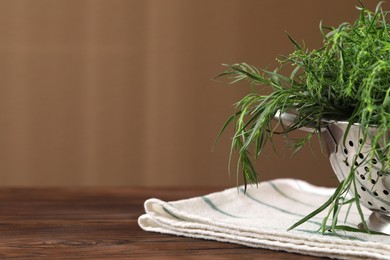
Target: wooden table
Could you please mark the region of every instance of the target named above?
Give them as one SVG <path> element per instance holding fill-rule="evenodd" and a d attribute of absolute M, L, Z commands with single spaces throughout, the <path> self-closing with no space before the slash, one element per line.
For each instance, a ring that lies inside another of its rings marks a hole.
<path fill-rule="evenodd" d="M 137 217 L 143 213 L 143 203 L 147 198 L 156 197 L 165 200 L 176 200 L 204 194 L 220 190 L 216 188 L 144 188 L 140 187 L 128 188 L 78 188 L 0 188 L 0 258 L 51 259 L 239 259 L 320 259 L 318 258 L 268 250 L 256 249 L 233 244 L 180 237 L 142 231 L 137 224 Z"/>

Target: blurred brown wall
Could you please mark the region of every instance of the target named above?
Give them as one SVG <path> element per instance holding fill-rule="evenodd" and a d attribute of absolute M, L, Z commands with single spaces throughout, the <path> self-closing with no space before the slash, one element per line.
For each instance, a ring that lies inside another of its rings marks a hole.
<path fill-rule="evenodd" d="M 336 25 L 345 20 L 350 21 L 357 16 L 354 6 L 359 2 L 352 0 L 330 0 L 326 1 L 300 0 L 291 1 L 281 0 L 29 0 L 0 0 L 0 185 L 236 185 L 234 171 L 229 178 L 227 170 L 230 136 L 225 134 L 212 153 L 213 142 L 226 118 L 233 112 L 232 104 L 248 91 L 248 87 L 228 86 L 210 79 L 223 70 L 221 63 L 247 62 L 260 67 L 269 66 L 279 54 L 286 54 L 293 49 L 285 34 L 285 30 L 300 42 L 304 38 L 307 46 L 317 48 L 321 42 L 318 24 L 322 18 L 325 24 Z M 263 180 L 284 177 L 305 179 L 313 183 L 328 186 L 336 183 L 325 155 L 312 155 L 308 148 L 293 159 L 279 159 L 270 152 L 256 163 Z M 370 1 L 369 6 L 375 6 L 376 1 Z M 318 145 L 314 143 L 314 150 L 318 151 Z"/>

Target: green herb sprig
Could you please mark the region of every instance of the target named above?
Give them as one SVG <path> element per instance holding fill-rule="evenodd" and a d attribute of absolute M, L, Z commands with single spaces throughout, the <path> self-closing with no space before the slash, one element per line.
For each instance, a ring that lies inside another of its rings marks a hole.
<path fill-rule="evenodd" d="M 252 161 L 257 159 L 263 151 L 266 144 L 273 141 L 273 134 L 283 134 L 296 153 L 316 135 L 321 143 L 321 130 L 330 121 L 346 121 L 351 125 L 357 123 L 361 125 L 363 137 L 372 139 L 370 156 L 378 158 L 382 166 L 382 171 L 385 175 L 390 170 L 390 142 L 389 138 L 390 120 L 390 45 L 389 24 L 387 20 L 388 12 L 382 10 L 380 2 L 374 11 L 367 10 L 361 2 L 358 19 L 353 23 L 343 23 L 336 27 L 319 26 L 323 37 L 323 47 L 316 50 L 310 50 L 297 43 L 292 37 L 288 36 L 295 48 L 294 52 L 278 59 L 280 66 L 273 71 L 266 70 L 244 63 L 225 65 L 227 69 L 217 77 L 229 77 L 232 83 L 248 81 L 251 87 L 250 93 L 236 103 L 236 111 L 226 122 L 218 136 L 217 140 L 229 124 L 234 124 L 235 132 L 230 150 L 238 152 L 238 170 L 242 169 L 243 179 L 246 187 L 248 183 L 257 183 L 258 177 Z M 339 186 L 335 193 L 324 205 L 301 221 L 291 227 L 294 228 L 329 207 L 329 213 L 324 220 L 322 231 L 342 229 L 347 229 L 337 224 L 337 214 L 341 206 L 353 203 L 357 206 L 364 224 L 364 218 L 357 195 L 351 200 L 346 199 L 347 190 L 356 189 L 354 173 L 356 169 L 352 165 L 350 174 Z M 291 125 L 275 124 L 274 116 L 278 113 L 288 112 L 295 114 L 296 118 Z M 300 138 L 289 138 L 289 132 L 308 126 L 314 130 Z M 280 72 L 284 68 L 288 68 L 292 71 L 287 77 Z M 334 217 L 331 226 L 327 224 L 329 216 Z M 375 137 L 370 130 L 372 126 L 376 127 Z"/>

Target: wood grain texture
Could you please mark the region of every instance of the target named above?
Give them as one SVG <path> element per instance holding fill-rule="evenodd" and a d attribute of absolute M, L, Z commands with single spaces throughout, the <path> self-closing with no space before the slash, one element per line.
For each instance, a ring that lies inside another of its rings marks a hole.
<path fill-rule="evenodd" d="M 137 223 L 137 218 L 144 212 L 143 203 L 147 198 L 156 197 L 165 200 L 176 200 L 204 194 L 220 189 L 213 188 L 146 188 L 138 187 L 126 188 L 0 188 L 0 258 L 29 259 L 238 259 L 318 259 L 320 258 L 267 250 L 250 248 L 239 245 L 152 233 L 141 230 Z"/>

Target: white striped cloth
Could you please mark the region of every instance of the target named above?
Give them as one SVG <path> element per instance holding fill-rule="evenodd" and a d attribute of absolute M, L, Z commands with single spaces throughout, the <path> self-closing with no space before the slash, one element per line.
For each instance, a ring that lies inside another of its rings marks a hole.
<path fill-rule="evenodd" d="M 188 237 L 206 239 L 241 244 L 246 246 L 276 250 L 341 259 L 390 259 L 390 236 L 376 235 L 370 235 L 363 233 L 341 231 L 337 234 L 329 233 L 322 235 L 318 230 L 327 211 L 305 223 L 293 230 L 287 231 L 290 226 L 324 203 L 333 193 L 334 189 L 313 186 L 305 182 L 291 179 L 280 179 L 272 181 L 263 182 L 257 187 L 248 187 L 245 195 L 243 187 L 233 188 L 199 197 L 170 202 L 166 202 L 156 199 L 150 199 L 145 202 L 146 213 L 139 217 L 138 223 L 143 230 Z M 346 224 L 355 227 L 360 221 L 360 217 L 356 209 L 352 206 Z M 340 220 L 344 220 L 343 216 L 348 207 L 345 207 L 340 215 Z M 366 216 L 370 214 L 370 210 L 364 209 Z"/>

